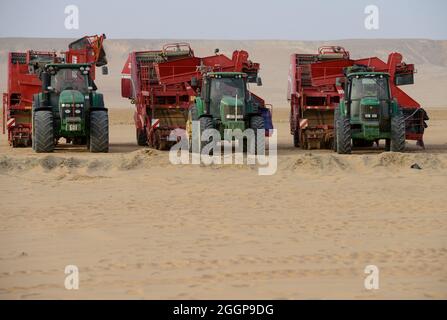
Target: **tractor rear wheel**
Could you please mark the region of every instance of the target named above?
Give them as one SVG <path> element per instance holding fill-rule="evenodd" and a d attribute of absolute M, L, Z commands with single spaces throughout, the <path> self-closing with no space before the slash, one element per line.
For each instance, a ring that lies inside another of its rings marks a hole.
<path fill-rule="evenodd" d="M 336 130 L 337 138 L 336 136 L 337 142 L 337 153 L 340 154 L 350 154 L 352 150 L 352 146 L 351 139 L 352 139 L 351 132 L 351 128 L 349 118 L 343 117 L 339 117 L 339 118 L 336 122 L 336 126 L 337 126 Z"/>
<path fill-rule="evenodd" d="M 249 124 L 250 128 L 254 131 L 255 137 L 255 154 L 263 155 L 265 152 L 265 139 L 264 122 L 264 118 L 261 116 L 257 115 L 250 117 L 250 122 Z M 259 130 L 263 131 L 261 136 L 261 140 L 258 141 L 258 130 Z"/>
<path fill-rule="evenodd" d="M 147 140 L 146 127 L 141 128 L 143 129 L 136 129 L 136 138 L 138 146 L 146 146 L 148 145 Z"/>
<path fill-rule="evenodd" d="M 392 117 L 391 122 L 391 132 L 390 151 L 397 152 L 403 152 L 405 149 L 405 121 L 404 116 L 402 114 Z"/>
<path fill-rule="evenodd" d="M 32 139 L 34 152 L 41 153 L 53 152 L 55 147 L 54 134 L 53 119 L 53 115 L 52 111 L 43 110 L 41 111 L 37 111 L 34 113 L 33 130 L 33 135 Z"/>
<path fill-rule="evenodd" d="M 89 146 L 90 152 L 98 153 L 100 152 L 105 153 L 109 151 L 109 126 L 108 115 L 107 111 L 101 110 L 91 112 L 90 117 L 90 133 Z"/>

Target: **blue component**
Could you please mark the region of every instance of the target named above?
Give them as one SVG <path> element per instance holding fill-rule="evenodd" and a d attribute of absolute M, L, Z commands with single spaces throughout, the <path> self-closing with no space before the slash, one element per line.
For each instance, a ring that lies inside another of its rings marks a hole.
<path fill-rule="evenodd" d="M 273 126 L 271 112 L 268 108 L 262 107 L 260 107 L 261 114 L 264 120 L 264 128 L 265 130 L 269 130 L 273 129 Z"/>

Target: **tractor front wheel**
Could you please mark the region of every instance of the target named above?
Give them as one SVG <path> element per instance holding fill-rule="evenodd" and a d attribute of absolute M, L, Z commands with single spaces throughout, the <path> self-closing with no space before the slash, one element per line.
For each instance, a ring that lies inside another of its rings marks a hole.
<path fill-rule="evenodd" d="M 41 111 L 36 111 L 33 116 L 33 136 L 32 138 L 34 151 L 38 153 L 44 153 L 53 152 L 55 147 L 54 134 L 53 119 L 53 115 L 52 111 L 43 110 Z"/>
<path fill-rule="evenodd" d="M 351 128 L 349 119 L 345 117 L 340 117 L 336 122 L 336 135 L 337 143 L 336 141 L 337 149 L 337 153 L 340 154 L 350 154 L 352 150 L 352 145 L 351 138 L 352 140 L 351 132 Z"/>
<path fill-rule="evenodd" d="M 89 146 L 90 152 L 99 153 L 107 153 L 109 150 L 109 124 L 108 115 L 107 111 L 101 110 L 91 112 L 90 117 L 90 133 Z"/>
<path fill-rule="evenodd" d="M 398 115 L 391 118 L 391 133 L 390 146 L 390 150 L 394 152 L 403 152 L 405 149 L 405 120 L 403 116 L 404 115 Z"/>

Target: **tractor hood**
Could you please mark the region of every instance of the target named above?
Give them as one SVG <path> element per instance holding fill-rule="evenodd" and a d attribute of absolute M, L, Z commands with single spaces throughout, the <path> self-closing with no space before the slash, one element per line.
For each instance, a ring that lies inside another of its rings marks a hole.
<path fill-rule="evenodd" d="M 380 100 L 375 97 L 365 97 L 361 99 L 361 105 L 367 105 L 376 106 L 380 105 Z"/>
<path fill-rule="evenodd" d="M 65 90 L 60 93 L 59 100 L 59 110 L 61 118 L 61 131 L 65 137 L 66 136 L 71 137 L 85 134 L 86 127 L 85 126 L 85 110 L 84 97 L 82 93 L 76 90 Z"/>
<path fill-rule="evenodd" d="M 79 104 L 84 103 L 84 97 L 82 93 L 76 90 L 65 90 L 60 93 L 59 99 L 59 103 L 60 105 L 65 104 Z"/>
<path fill-rule="evenodd" d="M 388 104 L 384 101 L 385 105 L 383 107 L 381 101 L 375 97 L 365 97 L 361 99 L 360 104 L 360 117 L 363 121 L 376 122 L 378 123 L 382 118 L 383 113 L 384 115 L 383 108 L 384 107 Z"/>

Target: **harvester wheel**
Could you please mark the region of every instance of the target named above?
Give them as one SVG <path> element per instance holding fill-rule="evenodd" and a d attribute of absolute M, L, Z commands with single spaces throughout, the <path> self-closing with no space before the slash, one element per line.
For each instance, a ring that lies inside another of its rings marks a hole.
<path fill-rule="evenodd" d="M 394 152 L 403 152 L 405 149 L 405 120 L 402 114 L 392 117 L 391 122 L 391 133 L 390 150 Z"/>
<path fill-rule="evenodd" d="M 146 128 L 144 127 L 141 129 L 136 128 L 136 138 L 138 146 L 146 146 L 148 145 L 147 140 Z"/>
<path fill-rule="evenodd" d="M 202 137 L 204 131 L 208 129 L 212 129 L 214 128 L 212 118 L 208 117 L 202 117 L 198 120 L 200 120 L 200 136 Z M 200 152 L 209 142 L 207 141 L 201 141 L 201 145 Z"/>
<path fill-rule="evenodd" d="M 98 152 L 107 153 L 109 149 L 109 126 L 108 115 L 107 111 L 100 110 L 91 112 L 90 117 L 90 137 L 89 146 L 90 152 L 100 153 Z"/>
<path fill-rule="evenodd" d="M 53 152 L 55 145 L 54 137 L 53 116 L 52 111 L 43 110 L 41 111 L 37 111 L 34 113 L 33 130 L 33 138 L 32 136 L 33 144 L 33 148 L 35 152 L 40 153 Z"/>
<path fill-rule="evenodd" d="M 250 117 L 250 128 L 253 129 L 255 136 L 255 154 L 264 155 L 265 151 L 265 130 L 263 133 L 259 142 L 258 139 L 258 135 L 257 137 L 258 130 L 264 130 L 264 118 L 261 116 L 257 115 Z"/>
<path fill-rule="evenodd" d="M 340 117 L 336 123 L 337 127 L 336 131 L 337 135 L 337 153 L 342 154 L 350 154 L 352 150 L 351 135 L 351 128 L 349 118 L 344 117 Z"/>

